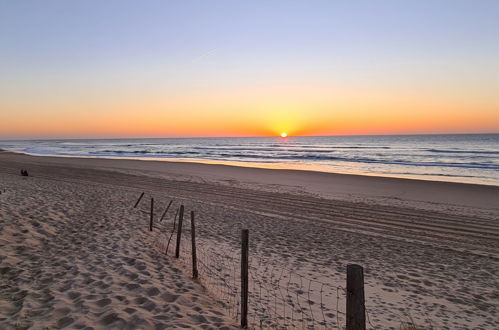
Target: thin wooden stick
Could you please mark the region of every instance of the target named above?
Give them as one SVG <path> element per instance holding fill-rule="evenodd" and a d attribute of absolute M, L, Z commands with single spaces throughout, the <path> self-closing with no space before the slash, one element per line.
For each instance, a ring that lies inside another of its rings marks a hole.
<path fill-rule="evenodd" d="M 149 224 L 150 231 L 153 231 L 153 224 L 154 208 L 154 198 L 151 198 L 151 202 L 150 219 L 150 226 Z"/>
<path fill-rule="evenodd" d="M 167 245 L 165 253 L 167 256 L 168 252 L 168 251 L 170 243 L 171 240 L 175 230 L 175 224 L 177 216 L 179 212 L 179 210 L 178 208 L 174 218 L 174 226 L 171 232 Z"/>
<path fill-rule="evenodd" d="M 249 286 L 248 277 L 248 266 L 249 238 L 249 233 L 248 229 L 242 229 L 241 254 L 241 328 L 247 328 L 248 326 L 247 313 L 248 315 L 248 290 Z"/>
<path fill-rule="evenodd" d="M 134 206 L 134 208 L 136 208 L 143 197 L 144 196 L 144 192 L 142 192 L 140 196 Z"/>
<path fill-rule="evenodd" d="M 176 227 L 176 222 L 178 214 L 180 210 L 180 207 L 179 207 L 176 212 L 174 219 L 173 227 L 172 232 L 175 231 Z"/>
<path fill-rule="evenodd" d="M 167 212 L 172 204 L 173 200 L 171 200 L 168 205 L 161 217 L 159 222 L 163 222 L 162 221 L 164 218 Z"/>

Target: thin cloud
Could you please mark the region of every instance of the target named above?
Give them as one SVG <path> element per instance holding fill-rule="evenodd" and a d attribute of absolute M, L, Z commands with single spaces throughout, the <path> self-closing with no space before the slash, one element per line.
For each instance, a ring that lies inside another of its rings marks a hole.
<path fill-rule="evenodd" d="M 194 59 L 192 62 L 192 63 L 196 63 L 207 57 L 208 57 L 216 53 L 217 49 L 212 49 Z"/>

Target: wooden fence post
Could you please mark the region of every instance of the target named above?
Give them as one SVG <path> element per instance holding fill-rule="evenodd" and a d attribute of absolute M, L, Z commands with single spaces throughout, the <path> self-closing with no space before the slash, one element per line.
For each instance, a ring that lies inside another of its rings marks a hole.
<path fill-rule="evenodd" d="M 153 224 L 154 208 L 154 198 L 151 198 L 151 202 L 150 219 L 150 223 L 149 227 L 150 231 L 153 231 Z"/>
<path fill-rule="evenodd" d="M 171 205 L 173 201 L 174 200 L 171 200 L 166 208 L 159 221 L 159 222 L 163 222 L 162 221 L 164 218 Z"/>
<path fill-rule="evenodd" d="M 191 231 L 192 251 L 192 275 L 195 280 L 198 276 L 197 262 L 196 245 L 195 223 L 194 211 L 191 211 Z"/>
<path fill-rule="evenodd" d="M 350 264 L 347 267 L 347 286 L 346 309 L 346 330 L 366 330 L 365 317 L 365 305 L 364 286 L 363 269 L 360 265 Z"/>
<path fill-rule="evenodd" d="M 248 267 L 249 237 L 249 233 L 248 229 L 243 229 L 242 232 L 241 257 L 241 328 L 247 328 L 248 326 L 247 318 L 248 312 L 248 290 L 249 286 L 248 279 Z"/>
<path fill-rule="evenodd" d="M 180 249 L 180 245 L 182 228 L 183 219 L 184 207 L 182 204 L 180 207 L 179 216 L 179 220 L 177 233 L 176 250 L 175 254 L 175 258 L 179 258 Z"/>
<path fill-rule="evenodd" d="M 134 206 L 134 208 L 136 208 L 144 195 L 144 192 L 142 192 Z"/>

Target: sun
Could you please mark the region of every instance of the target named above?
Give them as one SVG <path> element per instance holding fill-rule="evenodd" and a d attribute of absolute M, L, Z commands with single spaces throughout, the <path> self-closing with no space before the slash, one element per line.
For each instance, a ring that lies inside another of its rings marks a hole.
<path fill-rule="evenodd" d="M 282 132 L 280 136 L 283 138 L 286 138 L 287 137 L 287 133 L 286 132 Z"/>

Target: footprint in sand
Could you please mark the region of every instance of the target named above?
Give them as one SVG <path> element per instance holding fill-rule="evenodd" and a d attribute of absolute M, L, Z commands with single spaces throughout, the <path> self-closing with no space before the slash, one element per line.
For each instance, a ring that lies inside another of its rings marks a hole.
<path fill-rule="evenodd" d="M 154 287 L 147 289 L 146 293 L 147 291 L 148 296 L 152 297 L 153 296 L 157 296 L 160 292 L 157 288 Z"/>
<path fill-rule="evenodd" d="M 179 296 L 179 295 L 172 294 L 168 293 L 163 293 L 161 296 L 161 298 L 165 301 L 169 303 L 175 302 Z"/>
<path fill-rule="evenodd" d="M 108 305 L 112 302 L 111 299 L 107 298 L 105 298 L 100 300 L 99 300 L 95 302 L 99 307 L 104 307 Z"/>
<path fill-rule="evenodd" d="M 74 322 L 74 319 L 70 317 L 64 317 L 60 319 L 59 319 L 57 323 L 57 327 L 60 328 L 64 328 L 70 325 Z"/>

